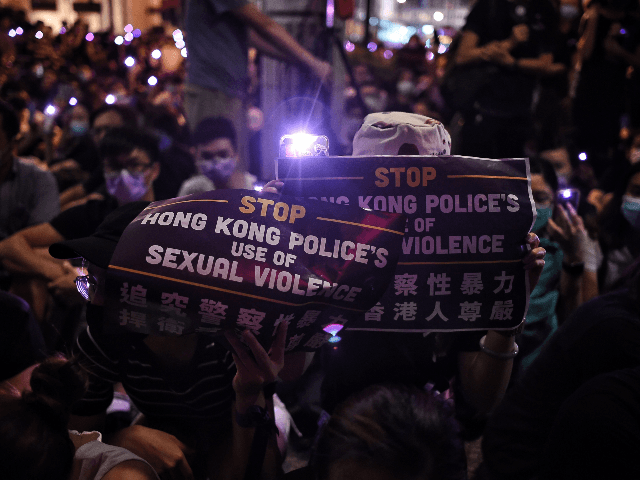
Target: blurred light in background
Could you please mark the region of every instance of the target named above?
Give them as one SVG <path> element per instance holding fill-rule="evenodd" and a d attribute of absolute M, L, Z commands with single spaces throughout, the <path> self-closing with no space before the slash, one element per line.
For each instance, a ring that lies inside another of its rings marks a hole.
<path fill-rule="evenodd" d="M 135 59 L 132 57 L 130 56 L 126 58 L 124 62 L 127 67 L 133 67 L 135 64 Z"/>
<path fill-rule="evenodd" d="M 13 38 L 14 37 L 16 36 L 16 31 L 13 29 L 11 29 L 8 33 L 9 36 Z"/>
<path fill-rule="evenodd" d="M 44 38 L 43 37 L 43 32 L 41 31 L 37 31 L 35 35 L 35 38 L 40 39 Z"/>
<path fill-rule="evenodd" d="M 148 84 L 151 86 L 155 86 L 158 82 L 157 78 L 154 76 L 150 76 L 148 79 Z"/>
<path fill-rule="evenodd" d="M 390 50 L 386 50 L 383 55 L 385 59 L 389 60 L 390 59 L 393 57 L 393 52 Z"/>
<path fill-rule="evenodd" d="M 160 59 L 162 55 L 161 51 L 158 49 L 156 49 L 152 51 L 151 56 L 154 59 Z"/>
<path fill-rule="evenodd" d="M 348 52 L 352 52 L 355 50 L 355 46 L 352 42 L 348 41 L 346 41 L 344 45 L 345 50 Z"/>
<path fill-rule="evenodd" d="M 578 155 L 579 160 L 584 161 L 588 160 L 587 159 L 587 154 L 584 152 L 583 152 Z"/>
<path fill-rule="evenodd" d="M 56 114 L 57 110 L 55 106 L 50 104 L 45 109 L 44 113 L 47 115 L 52 116 Z"/>
<path fill-rule="evenodd" d="M 444 18 L 444 16 L 442 12 L 438 11 L 435 11 L 433 15 L 434 20 L 439 22 L 443 20 Z"/>
<path fill-rule="evenodd" d="M 133 39 L 134 38 L 132 33 L 128 32 L 130 33 L 126 33 L 125 37 L 124 35 L 124 40 L 128 42 L 131 42 Z"/>
<path fill-rule="evenodd" d="M 90 42 L 94 40 L 94 34 L 90 32 L 85 36 L 85 38 L 86 40 Z"/>
<path fill-rule="evenodd" d="M 181 49 L 181 53 L 182 57 L 187 58 L 187 48 L 185 47 Z"/>
<path fill-rule="evenodd" d="M 124 42 L 124 38 L 122 36 L 118 35 L 114 40 L 114 43 L 117 45 L 122 45 Z"/>
<path fill-rule="evenodd" d="M 78 102 L 76 98 L 75 97 L 71 97 L 69 100 L 69 105 L 73 106 L 77 105 Z"/>
<path fill-rule="evenodd" d="M 135 38 L 139 38 L 141 35 L 141 30 L 139 29 L 134 29 L 132 33 L 134 37 Z"/>
<path fill-rule="evenodd" d="M 25 31 L 21 28 L 23 27 L 17 27 L 16 30 L 17 35 L 22 35 L 24 32 Z"/>
<path fill-rule="evenodd" d="M 133 26 L 130 24 L 128 24 L 124 27 L 124 31 L 128 33 L 132 32 L 133 30 Z"/>
<path fill-rule="evenodd" d="M 374 42 L 369 42 L 368 46 L 367 44 L 367 50 L 368 48 L 369 52 L 373 52 L 372 53 L 376 51 L 378 47 L 376 43 Z"/>
<path fill-rule="evenodd" d="M 108 94 L 105 99 L 105 103 L 106 103 L 110 105 L 114 104 L 116 102 L 116 98 L 115 95 L 111 94 Z"/>

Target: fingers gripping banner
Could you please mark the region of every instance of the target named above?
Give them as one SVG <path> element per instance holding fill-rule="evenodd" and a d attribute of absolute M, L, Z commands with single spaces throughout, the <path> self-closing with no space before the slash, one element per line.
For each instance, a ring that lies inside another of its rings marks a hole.
<path fill-rule="evenodd" d="M 279 158 L 277 162 L 277 177 L 284 182 L 284 193 L 342 205 L 357 205 L 366 210 L 402 213 L 408 217 L 397 268 L 383 297 L 372 309 L 350 322 L 346 328 L 351 330 L 430 331 L 502 329 L 518 326 L 527 311 L 529 295 L 528 278 L 522 266 L 525 238 L 533 223 L 535 213 L 531 193 L 528 159 L 509 159 L 497 160 L 449 156 L 375 156 L 366 157 Z"/>
<path fill-rule="evenodd" d="M 348 208 L 327 203 L 243 190 L 225 190 L 194 195 L 152 203 L 126 228 L 115 250 L 107 275 L 105 311 L 108 325 L 112 330 L 125 328 L 139 333 L 177 335 L 192 333 L 216 334 L 229 327 L 248 329 L 268 348 L 278 324 L 284 321 L 290 322 L 286 350 L 318 348 L 331 337 L 321 329 L 331 323 L 343 325 L 355 315 L 362 315 L 374 305 L 392 280 L 401 245 L 406 217 L 401 214 L 365 211 L 355 206 Z"/>

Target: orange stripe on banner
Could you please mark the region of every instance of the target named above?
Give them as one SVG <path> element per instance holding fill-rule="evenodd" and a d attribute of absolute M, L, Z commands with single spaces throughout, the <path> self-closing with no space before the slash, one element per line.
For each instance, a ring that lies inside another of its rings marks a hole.
<path fill-rule="evenodd" d="M 340 220 L 321 217 L 316 217 L 317 220 L 321 220 L 331 222 L 346 224 L 363 227 L 373 229 L 384 231 L 404 236 L 404 232 L 400 232 L 393 230 L 380 227 L 363 224 L 352 222 Z"/>
<path fill-rule="evenodd" d="M 489 261 L 475 261 L 461 262 L 463 261 L 457 262 L 398 262 L 397 266 L 398 265 L 442 265 L 465 264 L 485 264 L 508 263 L 517 263 L 522 261 L 519 259 L 516 260 Z"/>
<path fill-rule="evenodd" d="M 447 178 L 473 178 L 494 179 L 517 180 L 528 181 L 528 177 L 518 177 L 500 176 L 478 175 L 447 175 Z"/>
<path fill-rule="evenodd" d="M 109 265 L 109 268 L 111 268 L 148 277 L 151 277 L 169 281 L 218 291 L 251 298 L 268 302 L 291 306 L 301 306 L 313 304 L 323 304 L 336 306 L 338 308 L 345 310 L 360 312 L 364 312 L 368 310 L 344 307 L 335 305 L 328 302 L 316 301 L 307 302 L 299 304 L 267 298 L 235 291 L 184 280 L 164 276 L 122 267 L 115 265 Z"/>
<path fill-rule="evenodd" d="M 203 199 L 195 199 L 193 200 L 187 200 L 176 202 L 161 205 L 157 206 L 150 206 L 146 207 L 143 211 L 149 209 L 159 208 L 163 207 L 182 203 L 199 202 L 207 202 L 224 203 L 228 203 L 228 201 L 226 200 Z"/>
<path fill-rule="evenodd" d="M 307 178 L 281 178 L 277 180 L 282 181 L 293 181 L 297 180 L 302 181 L 306 181 L 329 180 L 363 180 L 365 177 L 309 177 Z"/>

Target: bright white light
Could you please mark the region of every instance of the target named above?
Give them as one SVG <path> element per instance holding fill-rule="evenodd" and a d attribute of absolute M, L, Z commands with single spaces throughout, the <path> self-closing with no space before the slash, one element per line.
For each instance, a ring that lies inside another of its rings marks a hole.
<path fill-rule="evenodd" d="M 316 135 L 312 135 L 305 133 L 297 133 L 290 136 L 292 141 L 291 146 L 293 151 L 296 152 L 296 156 L 300 156 L 301 153 L 309 151 L 310 147 L 315 141 L 317 137 Z"/>
<path fill-rule="evenodd" d="M 43 32 L 41 31 L 37 31 L 35 35 L 35 38 L 40 39 L 44 38 L 43 37 Z"/>
<path fill-rule="evenodd" d="M 390 50 L 386 50 L 383 55 L 385 59 L 389 60 L 390 59 L 393 57 L 393 52 Z"/>
<path fill-rule="evenodd" d="M 432 61 L 433 60 L 435 55 L 434 54 L 433 52 L 429 51 L 426 56 L 426 57 L 428 61 Z"/>
<path fill-rule="evenodd" d="M 446 52 L 447 48 L 447 46 L 443 44 L 440 44 L 438 47 L 438 53 L 440 54 L 444 54 Z"/>
<path fill-rule="evenodd" d="M 8 33 L 9 36 L 13 38 L 14 37 L 16 36 L 16 31 L 13 29 L 11 29 Z"/>
<path fill-rule="evenodd" d="M 23 28 L 21 27 L 17 27 L 16 30 L 17 35 L 22 35 L 24 32 Z"/>
<path fill-rule="evenodd" d="M 135 59 L 132 57 L 130 56 L 126 58 L 124 62 L 127 67 L 133 67 L 135 64 Z"/>
<path fill-rule="evenodd" d="M 116 101 L 116 96 L 112 94 L 108 94 L 105 99 L 105 103 L 109 104 L 110 105 L 114 104 Z"/>
<path fill-rule="evenodd" d="M 133 39 L 134 38 L 132 33 L 128 32 L 124 37 L 124 40 L 128 42 L 131 42 Z"/>
<path fill-rule="evenodd" d="M 184 48 L 186 44 L 185 43 L 183 40 L 177 40 L 175 44 L 176 48 L 180 49 Z"/>
<path fill-rule="evenodd" d="M 437 11 L 435 13 L 434 11 L 433 17 L 435 21 L 442 21 L 444 18 L 443 12 Z"/>
<path fill-rule="evenodd" d="M 355 48 L 355 46 L 352 42 L 348 41 L 345 42 L 345 47 L 344 47 L 347 52 L 353 52 Z"/>
<path fill-rule="evenodd" d="M 183 38 L 183 34 L 181 30 L 177 29 L 173 32 L 172 36 L 173 34 L 174 41 L 176 41 Z"/>
<path fill-rule="evenodd" d="M 119 35 L 114 39 L 114 43 L 117 45 L 122 45 L 124 43 L 124 39 L 123 37 Z"/>
<path fill-rule="evenodd" d="M 578 155 L 579 160 L 584 161 L 588 160 L 587 159 L 587 154 L 584 152 L 583 152 Z"/>
<path fill-rule="evenodd" d="M 156 49 L 152 51 L 151 56 L 154 59 L 160 59 L 162 55 L 161 51 L 158 49 Z"/>
<path fill-rule="evenodd" d="M 397 0 L 398 3 L 402 4 L 406 2 L 406 0 Z"/>
<path fill-rule="evenodd" d="M 124 27 L 124 31 L 128 33 L 132 32 L 133 30 L 133 26 L 130 24 L 128 24 Z"/>
<path fill-rule="evenodd" d="M 57 110 L 55 106 L 50 104 L 45 109 L 45 114 L 51 116 L 55 115 Z"/>
<path fill-rule="evenodd" d="M 433 25 L 423 25 L 422 30 L 422 32 L 426 35 L 431 35 L 434 33 L 434 29 Z"/>
<path fill-rule="evenodd" d="M 561 194 L 563 198 L 567 198 L 571 197 L 572 193 L 570 189 L 565 189 L 561 191 Z"/>
<path fill-rule="evenodd" d="M 181 49 L 181 53 L 182 57 L 187 58 L 187 48 L 185 47 Z"/>
<path fill-rule="evenodd" d="M 157 78 L 154 76 L 150 76 L 148 79 L 148 84 L 151 86 L 155 86 L 158 82 Z"/>
<path fill-rule="evenodd" d="M 75 97 L 71 97 L 69 100 L 69 105 L 73 106 L 77 105 L 78 101 Z"/>
<path fill-rule="evenodd" d="M 94 34 L 90 32 L 85 36 L 85 39 L 90 42 L 93 41 L 94 37 Z"/>
<path fill-rule="evenodd" d="M 262 185 L 255 184 L 253 188 L 254 188 L 254 190 L 259 192 L 263 190 L 264 186 Z"/>

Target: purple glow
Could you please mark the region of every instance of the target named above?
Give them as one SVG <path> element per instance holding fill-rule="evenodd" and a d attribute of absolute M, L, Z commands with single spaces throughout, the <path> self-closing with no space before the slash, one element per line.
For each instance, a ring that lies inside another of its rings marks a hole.
<path fill-rule="evenodd" d="M 348 41 L 346 41 L 344 47 L 347 52 L 352 52 L 355 50 L 355 46 L 352 42 Z"/>
<path fill-rule="evenodd" d="M 132 32 L 133 30 L 133 26 L 130 24 L 128 24 L 124 27 L 124 31 L 128 33 Z"/>
<path fill-rule="evenodd" d="M 141 36 L 141 30 L 139 29 L 134 29 L 132 33 L 135 38 L 137 38 Z"/>
<path fill-rule="evenodd" d="M 38 39 L 42 39 L 43 37 L 43 32 L 41 31 L 37 31 L 35 35 L 35 38 Z"/>
<path fill-rule="evenodd" d="M 386 50 L 383 55 L 385 59 L 389 60 L 390 59 L 393 57 L 393 52 L 390 50 Z"/>
<path fill-rule="evenodd" d="M 90 42 L 94 40 L 94 34 L 90 32 L 85 36 L 85 38 L 86 40 Z"/>
<path fill-rule="evenodd" d="M 344 325 L 338 324 L 328 324 L 330 325 L 326 325 L 323 329 L 325 332 L 330 333 L 333 337 L 340 331 L 344 328 Z"/>
<path fill-rule="evenodd" d="M 129 32 L 124 37 L 125 41 L 130 42 L 134 39 L 133 34 Z"/>
<path fill-rule="evenodd" d="M 426 56 L 427 60 L 429 61 L 433 61 L 434 57 L 434 53 L 430 51 L 429 51 Z"/>
<path fill-rule="evenodd" d="M 561 194 L 563 198 L 570 198 L 571 196 L 571 191 L 570 189 L 566 189 L 561 191 Z"/>
<path fill-rule="evenodd" d="M 58 33 L 63 34 L 67 33 L 66 32 L 66 28 L 65 27 L 61 27 L 60 32 Z"/>
<path fill-rule="evenodd" d="M 367 46 L 367 49 L 372 53 L 376 51 L 378 47 L 376 43 L 374 42 L 369 42 Z"/>
<path fill-rule="evenodd" d="M 623 28 L 620 29 L 620 34 L 623 35 L 625 35 L 627 33 L 625 29 Z"/>
<path fill-rule="evenodd" d="M 334 25 L 335 9 L 334 4 L 334 0 L 327 0 L 326 15 L 326 27 L 331 29 Z"/>
<path fill-rule="evenodd" d="M 24 32 L 23 28 L 21 27 L 17 27 L 16 30 L 17 35 L 22 35 Z"/>
<path fill-rule="evenodd" d="M 587 159 L 587 154 L 584 152 L 583 152 L 578 155 L 579 160 L 584 161 L 588 160 Z"/>

